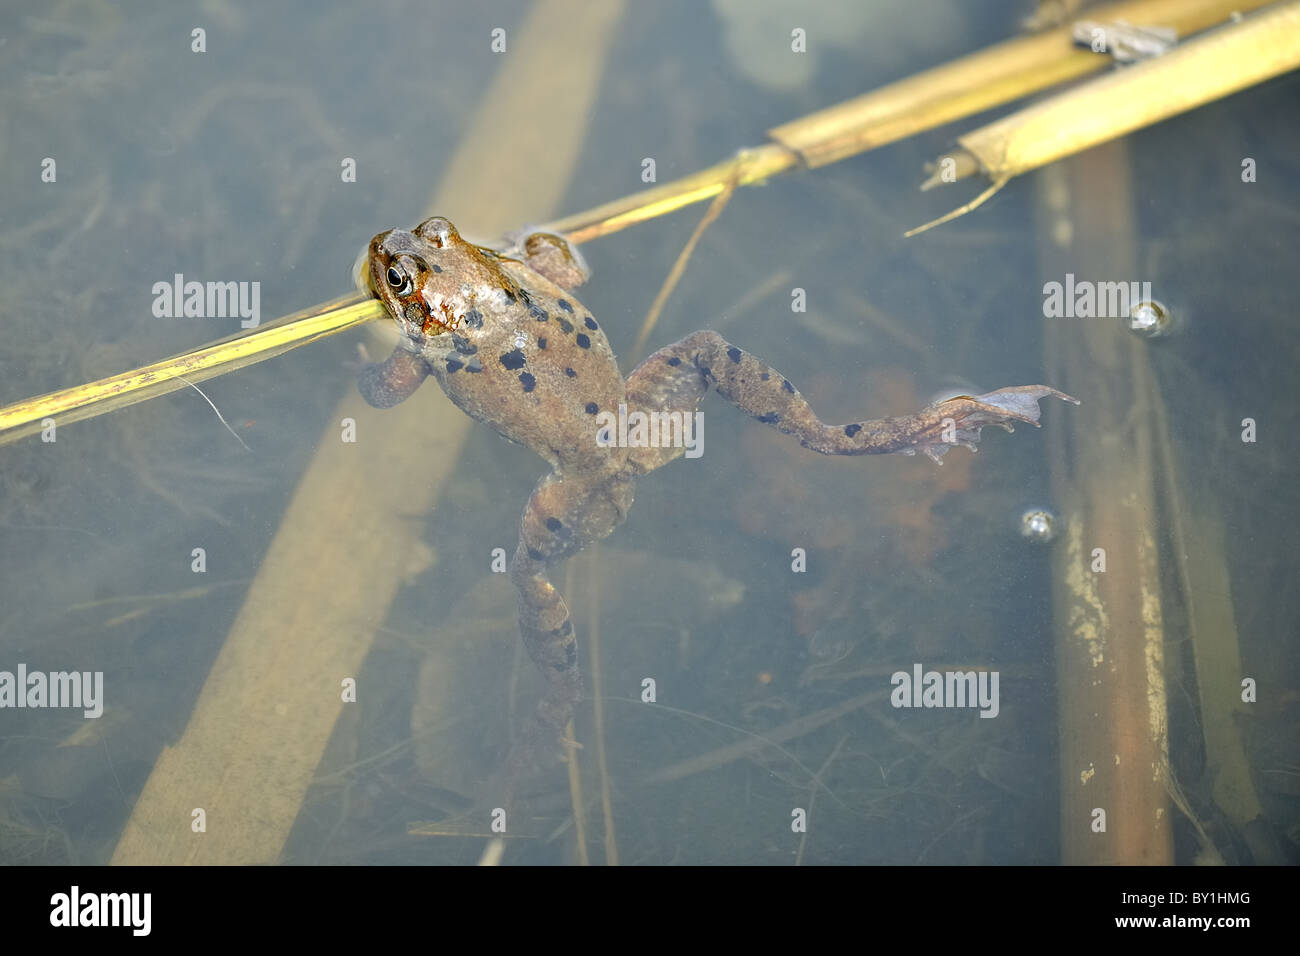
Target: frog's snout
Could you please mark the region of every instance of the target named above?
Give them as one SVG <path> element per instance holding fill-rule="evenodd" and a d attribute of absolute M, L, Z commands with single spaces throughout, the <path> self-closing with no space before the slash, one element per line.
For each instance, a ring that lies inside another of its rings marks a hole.
<path fill-rule="evenodd" d="M 388 236 L 387 232 L 373 237 L 364 249 L 360 249 L 351 269 L 351 276 L 354 286 L 358 291 L 382 298 L 380 294 L 380 289 L 376 284 L 376 253 L 382 248 L 384 240 Z"/>
<path fill-rule="evenodd" d="M 364 263 L 359 271 L 364 274 L 358 277 L 364 280 L 365 285 L 372 294 L 382 298 L 381 272 L 384 271 L 382 266 L 383 258 L 384 244 L 392 230 L 373 236 L 368 246 Z"/>

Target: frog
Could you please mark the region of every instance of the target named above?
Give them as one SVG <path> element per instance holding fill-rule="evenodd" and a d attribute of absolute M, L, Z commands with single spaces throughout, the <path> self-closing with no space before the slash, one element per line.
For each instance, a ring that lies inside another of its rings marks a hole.
<path fill-rule="evenodd" d="M 685 443 L 611 441 L 610 416 L 617 412 L 695 415 L 707 394 L 713 391 L 753 419 L 824 455 L 924 454 L 940 465 L 947 450 L 960 445 L 975 452 L 983 426 L 1012 430 L 1016 422 L 1039 426 L 1039 401 L 1050 396 L 1078 405 L 1077 399 L 1046 385 L 1011 386 L 978 395 L 956 395 L 930 404 L 911 414 L 835 425 L 823 423 L 796 387 L 776 369 L 710 330 L 697 331 L 653 353 L 624 377 L 602 326 L 573 293 L 591 274 L 577 249 L 560 234 L 523 230 L 498 249 L 465 240 L 447 218 L 435 215 L 409 230 L 394 228 L 376 235 L 368 245 L 366 279 L 370 290 L 399 328 L 400 340 L 386 361 L 361 366 L 357 386 L 369 405 L 386 409 L 406 399 L 431 376 L 453 403 L 472 418 L 538 454 L 550 466 L 525 503 L 510 569 L 520 633 L 526 652 L 547 680 L 529 730 L 521 731 L 516 744 L 525 751 L 562 735 L 583 695 L 577 638 L 565 599 L 551 579 L 557 565 L 615 530 L 628 517 L 637 480 L 685 454 Z"/>

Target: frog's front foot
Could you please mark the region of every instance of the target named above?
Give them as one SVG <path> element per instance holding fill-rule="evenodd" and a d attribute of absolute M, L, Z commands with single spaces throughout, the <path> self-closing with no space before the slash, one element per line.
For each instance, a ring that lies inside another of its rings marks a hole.
<path fill-rule="evenodd" d="M 1038 403 L 1044 397 L 1054 396 L 1073 404 L 1080 404 L 1079 400 L 1058 390 L 1040 385 L 1028 385 L 1003 388 L 977 396 L 958 396 L 931 404 L 913 416 L 908 428 L 911 447 L 902 452 L 909 455 L 921 451 L 938 464 L 942 464 L 942 457 L 952 446 L 959 445 L 976 451 L 982 427 L 995 426 L 1013 432 L 1013 422 L 1026 422 L 1039 428 L 1040 409 Z"/>
<path fill-rule="evenodd" d="M 390 408 L 410 396 L 430 373 L 430 368 L 423 358 L 399 346 L 384 363 L 370 363 L 364 348 L 359 346 L 358 352 L 363 361 L 355 363 L 358 388 L 366 402 L 376 408 Z"/>

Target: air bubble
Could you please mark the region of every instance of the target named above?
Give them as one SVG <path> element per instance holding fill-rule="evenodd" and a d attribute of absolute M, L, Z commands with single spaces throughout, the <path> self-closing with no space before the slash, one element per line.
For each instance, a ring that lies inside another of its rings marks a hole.
<path fill-rule="evenodd" d="M 1052 540 L 1056 535 L 1058 520 L 1055 514 L 1045 508 L 1032 508 L 1025 511 L 1019 519 L 1019 530 L 1022 537 L 1028 541 L 1035 543 L 1046 543 Z"/>
<path fill-rule="evenodd" d="M 1124 321 L 1130 331 L 1144 338 L 1154 338 L 1166 336 L 1172 332 L 1175 324 L 1173 312 L 1157 300 L 1144 300 L 1133 305 Z"/>

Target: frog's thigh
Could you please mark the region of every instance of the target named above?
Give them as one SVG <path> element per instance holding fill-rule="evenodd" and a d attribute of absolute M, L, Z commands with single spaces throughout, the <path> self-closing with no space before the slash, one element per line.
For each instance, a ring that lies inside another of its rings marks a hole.
<path fill-rule="evenodd" d="M 655 352 L 633 371 L 627 380 L 628 408 L 645 412 L 678 412 L 684 415 L 695 414 L 712 384 L 696 361 L 699 354 L 713 351 L 719 343 L 725 347 L 725 341 L 715 332 L 706 330 L 696 332 Z M 630 458 L 639 473 L 649 472 L 681 456 L 683 449 L 672 447 L 644 447 L 631 450 Z"/>
<path fill-rule="evenodd" d="M 556 561 L 569 557 L 589 544 L 606 536 L 624 520 L 632 502 L 633 486 L 630 480 L 585 481 L 577 478 L 562 479 L 552 475 L 541 481 L 528 501 L 521 524 L 520 544 L 531 561 Z"/>
<path fill-rule="evenodd" d="M 703 353 L 708 354 L 719 344 L 726 346 L 725 341 L 715 332 L 705 330 L 696 332 L 654 353 L 632 372 L 627 381 L 627 392 L 630 407 L 646 411 L 672 411 L 695 412 L 711 385 L 709 377 L 698 365 L 696 359 Z"/>

